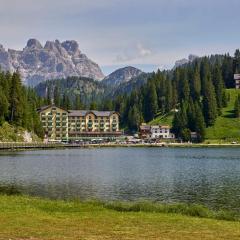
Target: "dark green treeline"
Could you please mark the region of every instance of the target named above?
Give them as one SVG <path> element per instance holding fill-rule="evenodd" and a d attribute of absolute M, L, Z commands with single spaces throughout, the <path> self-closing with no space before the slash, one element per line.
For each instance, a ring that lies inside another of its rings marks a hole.
<path fill-rule="evenodd" d="M 137 130 L 141 122 L 148 122 L 158 115 L 168 114 L 174 112 L 173 127 L 173 131 L 177 136 L 185 141 L 191 140 L 191 132 L 197 132 L 197 141 L 202 142 L 205 136 L 205 128 L 214 124 L 218 115 L 221 115 L 221 109 L 227 105 L 228 97 L 224 88 L 231 88 L 235 87 L 233 74 L 240 71 L 240 52 L 237 50 L 234 57 L 227 55 L 215 55 L 208 57 L 198 58 L 193 62 L 169 71 L 159 71 L 153 74 L 146 84 L 139 89 L 132 92 L 130 96 L 124 95 L 117 96 L 113 103 L 115 110 L 120 112 L 121 116 L 121 125 L 130 130 Z"/>
<path fill-rule="evenodd" d="M 12 74 L 8 72 L 4 73 L 5 72 L 0 71 L 0 125 L 2 125 L 4 121 L 6 121 L 13 125 L 27 129 L 34 132 L 39 136 L 42 137 L 43 133 L 41 125 L 38 114 L 36 109 L 43 104 L 43 100 L 39 97 L 37 95 L 33 89 L 26 87 L 22 85 L 19 73 L 16 72 Z"/>

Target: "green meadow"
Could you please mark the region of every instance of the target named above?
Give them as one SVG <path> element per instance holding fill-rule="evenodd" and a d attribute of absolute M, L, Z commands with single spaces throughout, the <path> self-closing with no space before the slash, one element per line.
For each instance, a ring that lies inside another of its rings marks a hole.
<path fill-rule="evenodd" d="M 96 201 L 81 202 L 77 201 L 70 201 L 50 200 L 18 195 L 0 195 L 0 239 L 31 239 L 35 240 L 40 239 L 87 239 L 91 240 L 100 239 L 167 239 L 191 239 L 198 240 L 221 239 L 228 240 L 240 239 L 240 225 L 239 218 L 232 213 L 222 212 L 224 211 L 214 212 L 202 206 L 196 205 L 189 206 L 181 204 L 171 205 L 164 205 L 152 203 L 104 203 Z"/>
<path fill-rule="evenodd" d="M 210 127 L 206 129 L 206 138 L 205 143 L 230 143 L 234 141 L 240 142 L 240 119 L 234 117 L 234 108 L 235 100 L 238 94 L 240 94 L 240 89 L 227 89 L 227 94 L 229 94 L 230 98 L 227 107 L 223 108 L 222 111 L 222 115 L 217 118 L 215 123 L 214 126 Z M 171 126 L 172 126 L 173 114 L 174 113 L 169 113 L 171 114 L 164 115 L 160 115 L 150 122 L 149 124 L 153 125 L 156 124 L 160 124 L 164 125 L 167 124 Z"/>

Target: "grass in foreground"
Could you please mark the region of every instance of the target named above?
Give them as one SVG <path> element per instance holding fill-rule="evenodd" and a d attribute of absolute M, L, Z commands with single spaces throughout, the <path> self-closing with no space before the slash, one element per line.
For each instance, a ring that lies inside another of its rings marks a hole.
<path fill-rule="evenodd" d="M 186 216 L 174 213 L 163 213 L 159 212 L 158 207 L 152 208 L 152 204 L 146 205 L 117 203 L 109 204 L 105 204 L 97 202 L 87 202 L 83 203 L 77 202 L 68 202 L 47 200 L 23 196 L 12 196 L 0 195 L 0 239 L 92 239 L 183 239 L 230 239 L 232 240 L 240 238 L 240 222 L 236 221 L 228 221 Z M 198 212 L 206 211 L 198 209 Z"/>

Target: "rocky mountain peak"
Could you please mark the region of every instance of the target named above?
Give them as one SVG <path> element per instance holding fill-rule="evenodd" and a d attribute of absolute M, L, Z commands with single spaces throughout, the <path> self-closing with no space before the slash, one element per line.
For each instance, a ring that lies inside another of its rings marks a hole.
<path fill-rule="evenodd" d="M 126 66 L 128 67 L 121 68 L 115 71 L 103 79 L 103 83 L 112 87 L 116 87 L 123 83 L 125 83 L 129 81 L 133 78 L 138 76 L 143 73 L 141 70 L 131 66 Z"/>
<path fill-rule="evenodd" d="M 41 43 L 36 39 L 29 39 L 27 42 L 27 48 L 36 48 L 41 49 L 42 47 Z"/>
<path fill-rule="evenodd" d="M 59 44 L 58 45 L 59 41 L 57 40 L 53 41 L 46 41 L 45 46 L 44 44 L 44 49 L 50 50 L 51 52 L 51 50 L 54 51 Z"/>
<path fill-rule="evenodd" d="M 43 47 L 37 39 L 28 39 L 26 47 L 22 51 L 18 51 L 10 49 L 7 51 L 0 45 L 0 65 L 3 70 L 15 71 L 18 69 L 21 74 L 24 83 L 28 85 L 34 86 L 41 82 L 49 79 L 66 78 L 70 76 L 75 76 L 91 78 L 95 80 L 102 80 L 104 76 L 99 66 L 79 50 L 79 46 L 77 42 L 73 40 L 68 40 L 61 43 L 59 40 L 51 41 L 47 41 Z"/>
<path fill-rule="evenodd" d="M 68 40 L 66 41 L 65 41 L 61 44 L 64 49 L 71 55 L 75 55 L 76 53 L 80 53 L 79 47 L 78 43 L 74 40 Z"/>
<path fill-rule="evenodd" d="M 198 56 L 193 54 L 190 54 L 188 57 L 188 59 L 184 58 L 176 61 L 174 67 L 174 69 L 178 67 L 194 61 L 197 57 L 198 59 Z"/>

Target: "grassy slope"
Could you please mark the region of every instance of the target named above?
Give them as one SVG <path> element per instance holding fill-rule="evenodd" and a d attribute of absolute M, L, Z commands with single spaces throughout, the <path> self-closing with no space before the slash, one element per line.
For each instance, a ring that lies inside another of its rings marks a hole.
<path fill-rule="evenodd" d="M 0 125 L 0 142 L 22 142 L 24 141 L 24 137 L 23 137 L 25 129 L 21 127 L 17 127 L 13 126 L 6 122 L 5 121 L 1 127 Z M 35 134 L 31 134 L 33 141 L 41 141 Z"/>
<path fill-rule="evenodd" d="M 171 114 L 161 115 L 158 116 L 150 122 L 148 124 L 152 125 L 159 124 L 164 125 L 168 125 L 172 126 L 172 122 L 174 114 L 175 113 L 169 113 Z"/>
<path fill-rule="evenodd" d="M 2 195 L 0 198 L 0 239 L 69 239 L 142 239 L 193 239 L 197 240 L 212 239 L 240 239 L 240 222 L 234 222 L 184 216 L 179 214 L 169 214 L 149 212 L 121 212 L 105 208 L 101 204 L 54 201 L 40 199 L 21 196 L 6 196 Z"/>
<path fill-rule="evenodd" d="M 204 142 L 211 143 L 218 143 L 220 142 L 225 143 L 229 142 L 236 141 L 240 142 L 240 119 L 234 118 L 233 112 L 235 99 L 238 93 L 240 93 L 240 90 L 232 89 L 228 89 L 227 92 L 230 93 L 230 100 L 227 107 L 222 109 L 222 116 L 219 116 L 213 126 L 206 129 L 206 141 Z M 160 115 L 150 122 L 148 123 L 151 124 L 167 124 L 171 126 L 173 118 L 173 114 L 169 114 L 171 115 L 166 115 L 164 116 Z"/>
<path fill-rule="evenodd" d="M 206 132 L 206 142 L 223 142 L 240 141 L 240 119 L 234 117 L 234 105 L 235 99 L 238 93 L 240 93 L 240 90 L 232 89 L 228 89 L 227 92 L 230 93 L 230 100 L 227 107 L 222 109 L 222 116 L 219 116 L 216 121 L 214 125 L 214 126 L 208 128 Z"/>

